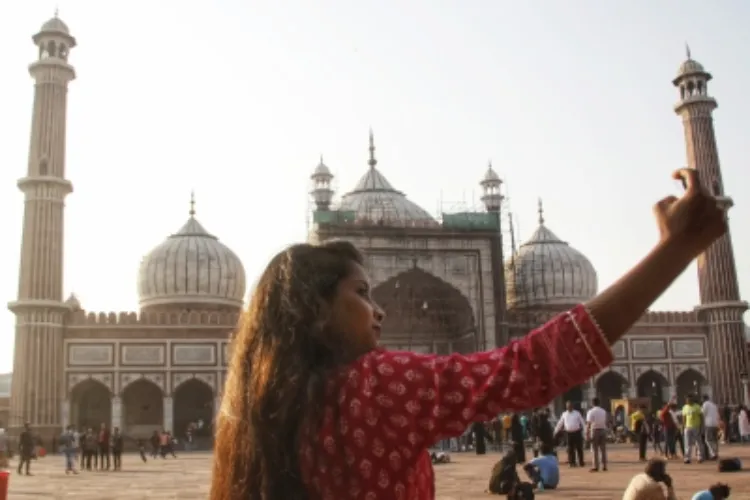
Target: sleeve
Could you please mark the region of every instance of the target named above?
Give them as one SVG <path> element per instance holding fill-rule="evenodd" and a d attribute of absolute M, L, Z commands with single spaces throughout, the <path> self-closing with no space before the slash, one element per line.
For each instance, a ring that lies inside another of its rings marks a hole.
<path fill-rule="evenodd" d="M 348 414 L 349 424 L 376 429 L 388 438 L 417 447 L 429 446 L 441 437 L 458 436 L 473 422 L 489 421 L 493 416 L 505 411 L 516 411 L 545 405 L 556 396 L 585 381 L 600 371 L 613 360 L 609 345 L 594 319 L 583 305 L 554 318 L 522 339 L 490 351 L 466 355 L 454 354 L 447 356 L 424 355 L 411 352 L 374 351 L 358 359 L 346 373 L 347 381 L 340 386 L 339 395 L 340 415 Z"/>

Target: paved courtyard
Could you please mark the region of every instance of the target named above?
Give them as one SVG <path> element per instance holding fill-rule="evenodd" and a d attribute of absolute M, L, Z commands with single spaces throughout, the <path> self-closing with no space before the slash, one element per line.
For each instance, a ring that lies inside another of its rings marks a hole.
<path fill-rule="evenodd" d="M 19 476 L 15 474 L 11 475 L 9 500 L 36 499 L 119 500 L 206 499 L 208 495 L 211 458 L 209 454 L 185 454 L 176 459 L 159 460 L 142 463 L 137 455 L 125 455 L 123 472 L 86 472 L 76 476 L 65 476 L 62 457 L 49 457 L 33 463 L 33 477 Z M 634 463 L 635 449 L 623 446 L 611 451 L 610 472 L 593 474 L 584 469 L 569 469 L 563 466 L 560 490 L 543 492 L 538 498 L 560 499 L 619 500 L 630 477 L 642 469 L 642 464 Z M 490 468 L 499 457 L 496 453 L 480 457 L 472 454 L 453 454 L 454 463 L 436 467 L 438 500 L 492 498 L 485 494 Z M 669 468 L 677 486 L 678 498 L 686 500 L 696 491 L 719 479 L 733 486 L 732 498 L 750 498 L 750 471 L 718 476 L 714 463 L 686 465 L 672 462 Z M 725 447 L 725 456 L 739 456 L 745 464 L 750 464 L 750 447 L 733 447 Z"/>

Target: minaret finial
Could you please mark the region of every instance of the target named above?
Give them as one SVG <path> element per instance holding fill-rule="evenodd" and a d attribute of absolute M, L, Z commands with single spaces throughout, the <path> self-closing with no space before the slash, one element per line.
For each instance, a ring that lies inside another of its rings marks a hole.
<path fill-rule="evenodd" d="M 490 158 L 488 161 L 488 170 L 492 170 L 493 169 L 492 165 L 492 161 Z"/>
<path fill-rule="evenodd" d="M 194 191 L 191 191 L 190 204 L 190 209 L 189 214 L 191 218 L 194 218 L 196 212 L 195 211 L 195 196 Z"/>
<path fill-rule="evenodd" d="M 372 128 L 370 128 L 369 133 L 369 152 L 370 158 L 369 156 L 368 164 L 373 170 L 377 164 L 377 161 L 375 157 L 375 153 L 374 136 Z"/>
<path fill-rule="evenodd" d="M 323 154 L 321 152 L 319 161 L 321 165 L 324 164 Z"/>
<path fill-rule="evenodd" d="M 542 199 L 540 197 L 538 200 L 538 211 L 539 217 L 538 219 L 539 225 L 543 225 L 545 221 L 544 216 L 544 212 Z"/>
<path fill-rule="evenodd" d="M 685 43 L 686 55 L 688 60 L 691 60 L 691 51 L 688 43 L 687 42 Z"/>
<path fill-rule="evenodd" d="M 56 6 L 54 12 L 54 18 L 59 18 L 59 8 L 60 7 Z"/>

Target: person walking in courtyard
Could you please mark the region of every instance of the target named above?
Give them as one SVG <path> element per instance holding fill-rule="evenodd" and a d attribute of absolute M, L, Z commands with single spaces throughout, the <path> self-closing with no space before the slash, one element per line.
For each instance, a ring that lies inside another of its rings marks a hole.
<path fill-rule="evenodd" d="M 568 463 L 570 467 L 584 466 L 583 450 L 584 444 L 584 431 L 586 424 L 580 412 L 574 408 L 571 401 L 566 401 L 566 409 L 561 415 L 555 430 L 555 435 L 559 435 L 561 431 L 565 432 L 567 447 Z"/>
<path fill-rule="evenodd" d="M 704 395 L 701 409 L 703 417 L 703 425 L 704 439 L 708 454 L 707 459 L 712 460 L 718 459 L 719 453 L 719 428 L 721 419 L 719 409 L 715 403 L 711 401 L 709 395 Z"/>
<path fill-rule="evenodd" d="M 18 474 L 22 474 L 25 465 L 25 474 L 28 476 L 32 475 L 30 472 L 30 467 L 31 461 L 34 456 L 35 444 L 35 439 L 32 432 L 30 423 L 26 421 L 24 428 L 19 437 L 19 462 L 17 470 Z"/>
<path fill-rule="evenodd" d="M 596 472 L 600 470 L 600 462 L 602 471 L 607 471 L 607 440 L 608 418 L 607 413 L 600 405 L 600 401 L 597 397 L 592 400 L 592 407 L 587 413 L 586 419 L 587 427 L 587 433 L 590 439 L 592 445 L 593 465 L 591 472 Z"/>
<path fill-rule="evenodd" d="M 59 441 L 62 452 L 65 458 L 65 474 L 78 474 L 78 472 L 75 468 L 76 456 L 78 445 L 77 439 L 73 425 L 69 425 L 61 436 Z"/>
<path fill-rule="evenodd" d="M 111 449 L 113 460 L 113 467 L 115 471 L 121 471 L 121 466 L 122 455 L 124 448 L 124 439 L 120 431 L 119 427 L 115 427 L 111 436 Z"/>
<path fill-rule="evenodd" d="M 702 414 L 701 406 L 695 402 L 694 396 L 687 396 L 685 404 L 682 409 L 682 413 L 684 426 L 684 438 L 685 446 L 684 463 L 689 464 L 692 458 L 694 448 L 700 464 L 704 459 L 701 432 L 703 415 Z"/>
<path fill-rule="evenodd" d="M 625 276 L 591 300 L 557 316 L 519 340 L 486 352 L 440 355 L 390 351 L 378 347 L 385 314 L 373 300 L 363 257 L 352 244 L 342 241 L 295 245 L 278 253 L 263 272 L 233 338 L 230 364 L 217 423 L 216 443 L 210 496 L 211 500 L 326 498 L 387 498 L 434 499 L 434 475 L 428 449 L 441 438 L 460 436 L 472 423 L 488 421 L 499 412 L 523 410 L 542 405 L 594 376 L 613 361 L 610 345 L 618 341 L 694 259 L 726 231 L 726 214 L 701 186 L 696 170 L 682 169 L 674 176 L 687 184 L 684 196 L 663 198 L 654 208 L 660 239 L 651 252 Z"/>

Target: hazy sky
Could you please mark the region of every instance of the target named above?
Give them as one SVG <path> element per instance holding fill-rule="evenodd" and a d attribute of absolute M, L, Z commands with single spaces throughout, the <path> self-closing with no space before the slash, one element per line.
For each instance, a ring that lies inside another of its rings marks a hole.
<path fill-rule="evenodd" d="M 490 158 L 507 184 L 510 208 L 519 215 L 522 240 L 536 227 L 536 197 L 543 197 L 548 227 L 591 258 L 603 288 L 644 255 L 657 237 L 650 210 L 655 200 L 678 190 L 669 172 L 685 164 L 684 129 L 672 110 L 678 94 L 671 84 L 689 41 L 694 57 L 716 76 L 708 90 L 721 104 L 715 115 L 726 192 L 735 198 L 731 227 L 744 298 L 750 297 L 750 236 L 744 226 L 750 215 L 750 188 L 746 182 L 750 73 L 748 62 L 750 3 L 739 1 L 659 1 L 602 2 L 594 0 L 496 1 L 391 0 L 251 1 L 133 0 L 116 4 L 90 0 L 59 0 L 60 15 L 80 43 L 70 56 L 79 78 L 70 85 L 66 174 L 76 190 L 66 200 L 65 290 L 76 292 L 87 311 L 136 310 L 136 273 L 142 256 L 185 222 L 191 188 L 196 190 L 198 219 L 242 257 L 251 283 L 275 251 L 306 236 L 309 176 L 321 153 L 336 175 L 340 192 L 350 189 L 366 169 L 368 126 L 374 128 L 381 173 L 431 213 L 479 203 L 478 183 Z M 30 36 L 54 13 L 55 1 L 0 2 L 0 44 L 4 49 L 0 103 L 0 197 L 4 229 L 0 290 L 4 302 L 16 297 L 23 199 L 14 182 L 26 172 L 33 86 L 26 67 L 37 55 Z M 659 308 L 690 309 L 698 302 L 694 267 L 657 303 Z M 0 372 L 12 368 L 13 314 L 0 312 Z"/>

